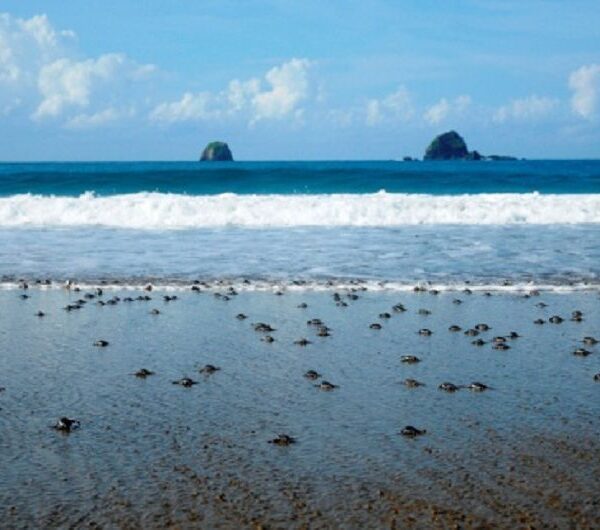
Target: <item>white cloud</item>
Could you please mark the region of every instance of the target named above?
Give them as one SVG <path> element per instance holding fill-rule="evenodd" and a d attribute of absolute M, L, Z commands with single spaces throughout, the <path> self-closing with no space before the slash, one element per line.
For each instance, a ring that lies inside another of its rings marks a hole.
<path fill-rule="evenodd" d="M 586 119 L 592 119 L 596 117 L 600 90 L 600 64 L 592 64 L 581 67 L 570 74 L 569 81 L 569 86 L 573 93 L 571 100 L 571 107 L 574 113 Z"/>
<path fill-rule="evenodd" d="M 251 125 L 261 120 L 275 120 L 290 117 L 298 119 L 303 115 L 299 104 L 308 97 L 309 91 L 308 70 L 311 64 L 307 59 L 291 59 L 291 60 L 269 70 L 264 76 L 268 86 L 263 88 L 263 83 L 257 78 L 242 81 L 235 79 L 230 82 L 225 90 L 216 93 L 208 92 L 191 93 L 187 92 L 177 101 L 160 103 L 150 113 L 151 120 L 169 123 L 188 121 L 195 121 L 221 119 L 240 114 L 246 115 Z"/>
<path fill-rule="evenodd" d="M 443 98 L 439 101 L 426 109 L 423 117 L 430 125 L 436 125 L 444 121 L 451 116 L 461 116 L 471 104 L 471 98 L 467 95 L 462 95 L 449 102 L 446 98 Z"/>
<path fill-rule="evenodd" d="M 414 114 L 414 111 L 410 94 L 406 88 L 401 85 L 397 91 L 381 99 L 372 99 L 367 102 L 366 109 L 366 124 L 370 126 L 376 125 L 385 121 L 407 121 L 411 119 Z"/>
<path fill-rule="evenodd" d="M 265 77 L 267 81 L 271 86 L 269 90 L 256 93 L 252 100 L 254 113 L 252 121 L 258 121 L 264 119 L 280 119 L 298 111 L 298 106 L 301 101 L 307 98 L 309 86 L 308 77 L 308 70 L 311 63 L 306 59 L 294 59 L 268 71 Z"/>
<path fill-rule="evenodd" d="M 106 125 L 117 121 L 125 117 L 131 117 L 135 115 L 135 111 L 133 108 L 123 111 L 118 110 L 114 108 L 110 107 L 103 110 L 90 114 L 79 114 L 68 120 L 65 126 L 71 129 L 90 129 Z"/>
<path fill-rule="evenodd" d="M 97 58 L 80 59 L 80 53 L 74 47 L 76 36 L 71 30 L 55 30 L 46 15 L 37 15 L 27 19 L 20 19 L 7 14 L 0 14 L 0 106 L 6 115 L 16 108 L 21 107 L 35 120 L 50 118 L 64 119 L 66 126 L 84 116 L 101 116 L 101 108 L 107 109 L 107 100 L 116 99 L 126 100 L 130 97 L 125 88 L 138 81 L 148 78 L 155 70 L 154 65 L 139 65 L 122 54 L 112 53 L 102 55 Z M 17 96 L 21 100 L 19 105 L 10 104 Z M 81 109 L 88 109 L 88 114 L 81 114 Z"/>
<path fill-rule="evenodd" d="M 523 121 L 529 121 L 538 119 L 548 115 L 558 106 L 559 102 L 556 98 L 542 97 L 536 95 L 532 95 L 527 97 L 510 101 L 508 104 L 500 107 L 496 110 L 493 116 L 493 121 L 500 123 L 510 120 Z"/>

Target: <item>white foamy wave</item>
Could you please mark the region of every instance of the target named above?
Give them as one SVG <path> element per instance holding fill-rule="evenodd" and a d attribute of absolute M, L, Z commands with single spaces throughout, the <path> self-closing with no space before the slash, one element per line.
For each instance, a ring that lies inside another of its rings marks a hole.
<path fill-rule="evenodd" d="M 0 227 L 41 227 L 98 226 L 140 229 L 177 229 L 232 226 L 263 227 L 326 226 L 386 226 L 446 224 L 479 225 L 600 223 L 600 194 L 560 195 L 531 193 L 525 194 L 485 194 L 450 196 L 387 193 L 383 192 L 373 194 L 291 195 L 242 195 L 230 194 L 195 196 L 149 192 L 99 197 L 89 192 L 78 197 L 59 197 L 24 194 L 0 198 Z"/>

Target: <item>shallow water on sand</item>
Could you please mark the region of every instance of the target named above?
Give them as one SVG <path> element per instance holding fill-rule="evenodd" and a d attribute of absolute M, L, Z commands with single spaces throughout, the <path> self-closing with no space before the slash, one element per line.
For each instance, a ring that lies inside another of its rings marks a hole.
<path fill-rule="evenodd" d="M 176 521 L 211 526 L 273 522 L 292 526 L 309 520 L 318 528 L 320 518 L 288 520 L 290 508 L 279 496 L 287 488 L 325 510 L 342 508 L 368 526 L 376 525 L 364 508 L 365 493 L 356 484 L 386 484 L 398 495 L 423 493 L 442 505 L 455 502 L 441 483 L 455 480 L 458 469 L 477 475 L 479 489 L 495 468 L 511 465 L 517 440 L 542 439 L 536 448 L 543 457 L 552 454 L 542 441 L 573 440 L 589 454 L 597 454 L 600 431 L 600 384 L 592 379 L 600 369 L 600 346 L 584 346 L 593 353 L 584 358 L 571 355 L 587 334 L 600 338 L 600 299 L 597 292 L 533 296 L 464 294 L 362 293 L 346 307 L 336 307 L 331 292 L 289 292 L 280 297 L 266 292 L 243 292 L 226 302 L 208 293 L 181 292 L 177 301 L 164 302 L 160 291 L 149 293 L 153 299 L 99 307 L 92 299 L 80 310 L 66 312 L 61 307 L 82 297 L 83 292 L 29 289 L 26 301 L 15 291 L 0 291 L 0 407 L 0 515 L 8 527 L 76 525 L 93 522 L 103 525 L 160 526 Z M 563 484 L 538 473 L 538 479 L 568 496 L 570 487 L 583 503 L 597 485 L 596 463 L 570 468 Z M 452 323 L 465 328 L 486 321 L 493 329 L 480 335 L 486 341 L 514 330 L 521 334 L 506 352 L 470 344 L 474 338 L 447 331 Z M 557 514 L 542 506 L 535 508 L 530 494 L 505 484 L 499 489 L 503 502 L 514 496 L 541 521 L 556 521 Z M 460 385 L 479 380 L 493 388 L 480 394 L 464 389 L 449 395 L 436 387 L 446 380 Z M 340 388 L 324 393 L 302 376 L 307 369 L 315 369 Z M 63 414 L 81 420 L 81 428 L 66 436 L 49 428 Z M 268 345 L 252 327 L 256 321 L 272 324 L 276 341 Z M 487 522 L 504 521 L 491 501 L 475 514 Z M 285 449 L 266 442 L 280 432 L 295 436 L 299 442 Z M 306 320 L 317 317 L 332 329 L 330 337 L 318 338 Z M 427 430 L 427 434 L 414 440 L 398 435 L 408 423 Z M 557 314 L 567 318 L 563 324 L 536 326 L 532 321 Z M 185 375 L 199 382 L 190 389 L 170 383 Z M 102 298 L 136 296 L 142 292 L 110 290 Z M 416 354 L 423 362 L 410 366 L 399 361 L 402 354 Z M 143 381 L 131 374 L 143 366 L 157 373 Z M 208 362 L 222 369 L 209 377 L 197 372 Z M 400 383 L 409 376 L 426 384 L 411 390 Z M 213 504 L 232 502 L 226 519 Z M 597 503 L 586 511 L 589 522 L 600 516 Z M 575 308 L 584 312 L 583 323 L 568 320 Z M 404 313 L 392 313 L 392 306 L 400 301 L 408 308 Z M 313 342 L 304 348 L 292 343 L 303 336 Z M 92 346 L 100 338 L 111 342 L 105 349 Z M 416 333 L 425 326 L 434 332 L 429 338 Z M 467 494 L 458 509 L 471 510 Z M 382 322 L 382 330 L 368 329 L 371 322 Z M 389 320 L 377 318 L 384 310 L 393 314 Z M 431 316 L 418 315 L 420 308 L 430 309 Z M 245 313 L 250 318 L 238 321 L 236 314 Z M 344 489 L 345 500 L 334 497 Z"/>

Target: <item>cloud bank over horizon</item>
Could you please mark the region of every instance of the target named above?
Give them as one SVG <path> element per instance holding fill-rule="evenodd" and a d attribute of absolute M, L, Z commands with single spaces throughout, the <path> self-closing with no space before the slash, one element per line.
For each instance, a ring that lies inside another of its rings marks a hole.
<path fill-rule="evenodd" d="M 413 136 L 420 139 L 451 128 L 461 130 L 503 132 L 513 126 L 545 141 L 551 135 L 563 142 L 572 142 L 577 151 L 600 157 L 596 142 L 600 134 L 600 62 L 572 63 L 570 68 L 562 68 L 562 82 L 544 89 L 544 83 L 532 90 L 517 86 L 491 91 L 474 82 L 467 92 L 441 82 L 426 83 L 400 70 L 385 73 L 372 87 L 359 76 L 349 83 L 347 74 L 336 74 L 339 67 L 334 59 L 309 53 L 262 60 L 243 69 L 249 73 L 216 80 L 200 71 L 187 72 L 185 76 L 159 60 L 150 62 L 135 57 L 129 50 L 104 50 L 86 55 L 78 29 L 63 28 L 44 12 L 26 18 L 0 12 L 0 123 L 25 135 L 29 131 L 35 138 L 58 133 L 64 145 L 80 141 L 82 134 L 106 146 L 110 135 L 123 135 L 143 128 L 143 143 L 135 148 L 153 158 L 152 143 L 165 136 L 195 138 L 196 143 L 220 134 L 241 141 L 253 137 L 249 145 L 272 141 L 275 146 L 287 140 L 301 146 L 304 141 L 312 158 L 328 158 L 334 140 L 350 143 L 356 158 L 377 158 L 379 146 L 369 146 L 364 154 L 357 150 L 366 134 Z M 316 135 L 328 139 L 321 154 L 314 139 Z M 11 159 L 10 143 L 0 150 L 1 158 Z M 275 153 L 262 150 L 255 158 L 278 157 Z M 162 158 L 179 158 L 179 152 L 175 149 L 170 157 L 167 150 Z M 508 151 L 514 146 L 498 144 L 496 151 Z M 67 158 L 56 143 L 57 158 Z M 366 78 L 371 66 L 363 66 Z M 107 158 L 100 151 L 95 158 Z M 126 158 L 126 151 L 116 156 Z M 532 143 L 534 150 L 543 148 Z"/>

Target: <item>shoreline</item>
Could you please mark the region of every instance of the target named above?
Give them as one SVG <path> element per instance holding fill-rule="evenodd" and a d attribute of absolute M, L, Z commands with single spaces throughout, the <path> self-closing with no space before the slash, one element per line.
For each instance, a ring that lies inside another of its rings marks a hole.
<path fill-rule="evenodd" d="M 600 298 L 587 292 L 540 292 L 538 296 L 443 293 L 352 290 L 341 308 L 331 291 L 286 291 L 282 297 L 267 291 L 241 291 L 224 303 L 223 298 L 181 291 L 175 300 L 164 300 L 169 289 L 131 291 L 120 286 L 101 296 L 89 290 L 27 288 L 23 300 L 12 290 L 0 290 L 0 338 L 5 354 L 0 360 L 0 513 L 8 528 L 87 526 L 93 527 L 288 528 L 375 527 L 398 528 L 503 528 L 558 527 L 597 528 L 600 523 L 597 489 L 600 470 L 600 384 L 592 378 L 600 370 L 598 345 L 586 346 L 589 356 L 573 355 L 585 336 L 600 337 Z M 82 426 L 67 435 L 49 428 L 62 415 L 80 420 Z M 518 331 L 505 352 L 494 348 L 493 336 L 505 336 Z M 284 432 L 298 441 L 284 448 L 267 442 Z M 329 336 L 321 336 L 306 322 L 318 317 L 329 329 Z M 465 331 L 485 322 L 492 329 L 479 332 L 481 347 Z M 261 321 L 274 327 L 272 344 L 254 326 Z M 408 424 L 428 432 L 411 439 L 399 433 Z M 198 383 L 187 389 L 171 382 L 189 376 Z M 476 393 L 464 387 L 477 380 L 490 388 Z M 314 386 L 324 379 L 338 386 L 330 392 Z M 458 391 L 446 392 L 437 387 L 447 381 L 458 384 Z M 209 363 L 221 369 L 209 376 L 198 371 Z M 315 382 L 302 376 L 310 368 L 323 375 Z M 133 377 L 142 366 L 155 373 L 145 378 Z M 406 354 L 419 356 L 419 364 L 401 362 Z M 423 383 L 413 389 L 402 383 L 410 377 Z M 553 314 L 565 317 L 560 325 L 547 322 Z M 125 303 L 132 293 L 151 299 Z M 568 319 L 573 311 L 582 311 L 580 322 Z M 80 304 L 79 311 L 63 311 L 70 304 Z M 108 341 L 106 348 L 94 345 L 100 339 Z M 546 326 L 535 325 L 535 318 L 544 318 Z M 460 326 L 461 332 L 449 331 L 449 324 Z M 113 304 L 96 305 L 100 298 Z M 392 310 L 400 302 L 405 311 Z M 427 327 L 430 337 L 418 332 Z"/>

